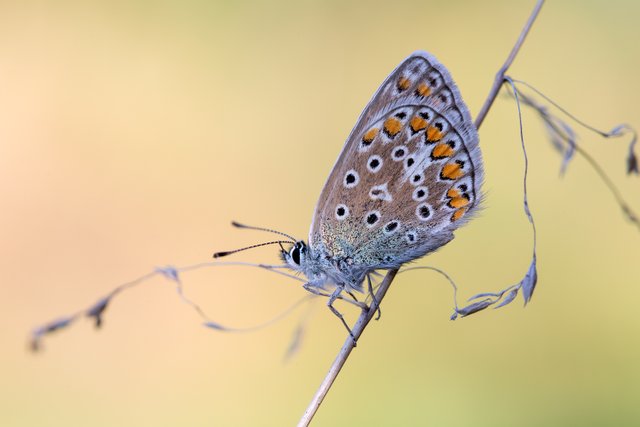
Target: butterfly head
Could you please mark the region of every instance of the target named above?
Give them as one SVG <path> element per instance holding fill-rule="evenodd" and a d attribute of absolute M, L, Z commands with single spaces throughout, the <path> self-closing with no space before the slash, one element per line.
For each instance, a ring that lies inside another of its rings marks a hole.
<path fill-rule="evenodd" d="M 360 290 L 362 282 L 364 278 L 364 272 L 357 271 L 354 269 L 350 258 L 344 259 L 340 258 L 336 258 L 322 250 L 322 248 L 313 248 L 301 240 L 296 242 L 288 251 L 283 248 L 281 251 L 281 256 L 286 265 L 293 270 L 304 274 L 308 281 L 309 286 L 320 288 L 327 288 L 327 286 L 336 285 L 344 286 L 350 289 Z"/>
<path fill-rule="evenodd" d="M 289 235 L 275 230 L 244 225 L 233 221 L 235 227 L 269 232 L 281 235 L 289 240 L 278 240 L 255 244 L 230 251 L 216 252 L 212 257 L 220 258 L 250 249 L 276 244 L 280 246 L 280 256 L 286 266 L 297 272 L 304 274 L 308 280 L 307 284 L 312 287 L 325 288 L 330 285 L 343 286 L 350 289 L 361 290 L 361 284 L 367 271 L 354 267 L 353 260 L 350 256 L 336 256 L 322 245 L 318 246 L 308 245 L 305 241 L 295 239 Z M 288 250 L 285 244 L 294 244 Z"/>
<path fill-rule="evenodd" d="M 339 283 L 350 288 L 358 289 L 361 279 L 351 278 L 352 274 L 348 265 L 329 256 L 321 250 L 315 250 L 303 241 L 299 239 L 289 250 L 281 249 L 281 256 L 283 260 L 292 270 L 303 273 L 307 278 L 309 286 L 320 288 L 325 288 L 329 285 L 334 285 Z"/>

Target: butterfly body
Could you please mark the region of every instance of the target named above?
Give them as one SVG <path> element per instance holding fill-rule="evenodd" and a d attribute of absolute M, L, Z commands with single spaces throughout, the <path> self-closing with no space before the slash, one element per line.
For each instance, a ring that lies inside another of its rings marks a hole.
<path fill-rule="evenodd" d="M 309 287 L 324 289 L 334 285 L 338 290 L 361 291 L 366 276 L 375 270 L 396 268 L 435 250 L 452 240 L 454 230 L 466 222 L 477 209 L 480 202 L 483 171 L 477 133 L 469 112 L 447 69 L 428 53 L 417 51 L 407 58 L 389 75 L 362 113 L 328 178 L 317 204 L 309 236 L 309 245 L 299 240 L 289 252 L 283 251 L 284 261 L 292 268 L 306 275 Z"/>

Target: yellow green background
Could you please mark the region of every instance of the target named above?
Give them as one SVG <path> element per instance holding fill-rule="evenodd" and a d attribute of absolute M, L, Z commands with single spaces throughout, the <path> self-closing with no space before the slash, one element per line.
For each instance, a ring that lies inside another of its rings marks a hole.
<path fill-rule="evenodd" d="M 17 1 L 0 3 L 0 355 L 0 426 L 288 426 L 296 423 L 345 338 L 345 330 L 319 301 L 312 306 L 301 351 L 286 363 L 282 358 L 305 308 L 272 327 L 252 334 L 225 334 L 201 327 L 199 317 L 178 299 L 173 284 L 158 277 L 116 299 L 106 313 L 104 328 L 97 332 L 85 320 L 47 340 L 42 355 L 27 352 L 28 333 L 35 325 L 88 306 L 114 286 L 166 264 L 181 266 L 209 260 L 211 253 L 261 241 L 269 236 L 230 228 L 230 219 L 272 227 L 305 239 L 317 196 L 356 118 L 380 83 L 403 58 L 418 48 L 432 52 L 451 70 L 474 116 L 534 4 L 530 1 L 268 1 L 260 2 L 156 1 Z M 383 318 L 367 330 L 317 416 L 315 426 L 631 426 L 640 424 L 640 255 L 640 231 L 625 221 L 609 193 L 582 159 L 576 159 L 564 180 L 559 178 L 560 159 L 548 143 L 539 121 L 530 113 L 524 116 L 531 163 L 530 201 L 539 229 L 539 283 L 532 302 L 523 310 L 522 301 L 451 323 L 451 290 L 441 278 L 425 271 L 399 276 L 383 303 Z M 640 127 L 638 1 L 549 1 L 510 73 L 535 85 L 589 122 L 604 129 L 625 121 Z M 522 163 L 514 103 L 502 95 L 479 132 L 486 166 L 486 209 L 439 252 L 418 263 L 446 269 L 459 284 L 461 298 L 514 284 L 528 268 L 532 235 L 521 208 Z M 305 295 L 298 283 L 260 271 L 228 267 L 184 273 L 185 290 L 220 324 L 248 327 L 271 318 Z M 581 143 L 600 161 L 636 210 L 640 210 L 640 179 L 624 176 L 625 141 L 606 140 L 582 132 Z M 273 246 L 236 256 L 236 260 L 273 262 L 277 251 Z"/>

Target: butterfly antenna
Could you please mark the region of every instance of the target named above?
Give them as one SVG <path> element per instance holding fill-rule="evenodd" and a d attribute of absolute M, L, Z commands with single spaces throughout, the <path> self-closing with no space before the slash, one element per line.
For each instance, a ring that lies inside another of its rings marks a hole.
<path fill-rule="evenodd" d="M 291 236 L 285 233 L 271 229 L 259 227 L 245 225 L 239 223 L 235 221 L 232 221 L 232 225 L 235 227 L 245 229 L 255 230 L 259 231 L 263 231 L 281 235 L 288 238 L 293 242 L 295 243 L 297 240 Z"/>
<path fill-rule="evenodd" d="M 283 243 L 292 243 L 288 241 L 270 241 L 272 242 L 267 242 L 253 245 L 233 250 L 229 251 L 217 252 L 213 254 L 213 258 L 218 258 L 230 255 L 239 252 L 255 248 L 273 244 L 277 244 L 281 245 Z"/>

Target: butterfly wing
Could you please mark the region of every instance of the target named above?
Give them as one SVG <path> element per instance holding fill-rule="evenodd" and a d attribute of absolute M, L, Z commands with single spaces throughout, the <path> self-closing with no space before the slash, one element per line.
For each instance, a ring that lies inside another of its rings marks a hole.
<path fill-rule="evenodd" d="M 355 266 L 363 266 L 367 270 L 378 268 L 393 268 L 436 249 L 452 239 L 454 230 L 468 220 L 479 204 L 483 170 L 477 132 L 470 115 L 448 70 L 429 53 L 417 51 L 403 61 L 382 84 L 362 113 L 327 180 L 316 207 L 309 237 L 310 247 L 335 259 L 343 259 Z"/>

